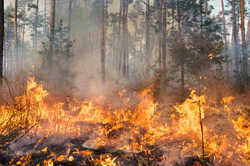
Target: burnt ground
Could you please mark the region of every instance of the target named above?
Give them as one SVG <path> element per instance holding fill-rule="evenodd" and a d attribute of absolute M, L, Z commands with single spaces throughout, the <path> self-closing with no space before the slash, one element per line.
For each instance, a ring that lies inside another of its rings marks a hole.
<path fill-rule="evenodd" d="M 108 165 L 109 157 L 116 165 L 123 166 L 162 166 L 166 165 L 164 162 L 166 156 L 164 156 L 164 152 L 156 147 L 147 147 L 152 150 L 135 153 L 133 152 L 116 151 L 111 147 L 101 147 L 97 149 L 94 149 L 83 147 L 82 144 L 85 141 L 82 139 L 71 139 L 59 144 L 54 144 L 46 145 L 42 143 L 38 146 L 34 144 L 26 145 L 24 148 L 28 151 L 24 154 L 19 156 L 14 156 L 9 154 L 5 151 L 0 151 L 0 165 L 9 166 L 7 165 L 19 166 L 17 165 L 28 166 L 34 166 L 38 165 L 43 166 L 50 166 L 52 161 L 54 166 L 99 166 L 107 164 L 108 166 L 113 166 L 113 164 Z M 203 160 L 196 156 L 186 158 L 184 162 L 182 161 L 176 161 L 172 166 L 213 166 L 212 162 L 207 159 Z M 33 150 L 35 146 L 36 150 Z"/>

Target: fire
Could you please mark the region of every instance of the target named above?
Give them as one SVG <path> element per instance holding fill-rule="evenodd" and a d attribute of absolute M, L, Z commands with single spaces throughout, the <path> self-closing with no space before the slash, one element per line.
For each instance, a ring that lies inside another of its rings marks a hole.
<path fill-rule="evenodd" d="M 205 96 L 198 96 L 196 93 L 196 91 L 192 91 L 190 95 L 190 98 L 186 99 L 186 100 L 183 104 L 177 105 L 176 104 L 175 108 L 180 115 L 181 116 L 179 121 L 178 122 L 178 128 L 177 132 L 181 133 L 182 134 L 186 134 L 192 132 L 194 132 L 199 135 L 200 131 L 200 120 L 204 119 L 204 112 Z M 201 118 L 200 116 L 201 113 Z"/>
<path fill-rule="evenodd" d="M 211 53 L 207 56 L 210 57 L 208 58 L 212 60 L 214 57 L 215 56 Z"/>
<path fill-rule="evenodd" d="M 101 155 L 100 158 L 95 159 L 91 159 L 94 161 L 94 165 L 99 166 L 99 165 L 102 166 L 117 166 L 115 160 L 116 162 L 116 157 L 112 158 L 112 155 L 108 154 L 104 155 Z"/>
<path fill-rule="evenodd" d="M 17 106 L 1 106 L 0 119 L 1 127 L 6 126 L 8 121 L 13 125 L 18 122 L 21 126 L 27 124 L 36 126 L 29 132 L 33 137 L 40 138 L 54 138 L 63 141 L 64 138 L 80 138 L 84 136 L 88 136 L 87 140 L 82 142 L 82 146 L 93 149 L 97 149 L 100 147 L 111 147 L 115 150 L 137 153 L 141 152 L 150 155 L 152 151 L 158 148 L 165 150 L 168 153 L 172 153 L 173 147 L 183 156 L 202 156 L 202 140 L 204 143 L 204 149 L 206 157 L 215 157 L 218 164 L 228 160 L 234 156 L 232 164 L 248 163 L 250 155 L 249 147 L 250 143 L 250 123 L 246 114 L 239 107 L 232 109 L 234 97 L 226 97 L 222 99 L 223 105 L 216 107 L 208 101 L 205 95 L 198 95 L 194 89 L 184 103 L 178 103 L 171 107 L 160 111 L 159 104 L 155 102 L 152 89 L 148 88 L 138 93 L 129 94 L 127 90 L 121 90 L 117 95 L 120 100 L 119 106 L 114 107 L 112 102 L 104 97 L 100 97 L 88 99 L 82 101 L 75 98 L 69 99 L 65 102 L 59 101 L 54 98 L 39 84 L 32 77 L 28 82 L 24 95 L 14 98 L 19 108 L 26 108 L 21 110 L 23 115 L 25 111 L 25 116 L 16 116 L 12 117 L 12 112 L 18 112 Z M 64 154 L 58 155 L 51 152 L 48 160 L 44 160 L 43 164 L 51 166 L 54 162 L 67 160 L 71 162 L 75 160 L 74 155 L 92 157 L 92 161 L 97 165 L 113 166 L 117 165 L 116 158 L 110 154 L 104 155 L 100 155 L 98 159 L 94 157 L 93 151 L 87 150 L 75 150 L 73 151 L 69 148 Z M 25 165 L 25 163 L 30 161 L 30 156 L 29 154 L 17 161 L 16 165 Z M 48 147 L 41 149 L 41 153 L 49 153 Z M 204 135 L 203 140 L 201 136 L 201 129 Z M 1 128 L 3 134 L 8 133 Z"/>

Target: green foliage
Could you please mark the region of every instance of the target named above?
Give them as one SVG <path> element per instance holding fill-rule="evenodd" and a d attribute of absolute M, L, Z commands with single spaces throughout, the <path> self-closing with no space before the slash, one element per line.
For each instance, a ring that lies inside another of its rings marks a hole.
<path fill-rule="evenodd" d="M 201 35 L 198 33 L 193 33 L 190 37 L 190 38 L 183 40 L 174 42 L 174 37 L 172 38 L 170 48 L 171 55 L 175 63 L 179 66 L 183 64 L 187 67 L 187 71 L 195 75 L 199 75 L 200 72 L 208 70 L 211 66 L 213 64 L 217 65 L 221 65 L 224 61 L 225 63 L 225 58 L 221 55 L 220 54 L 223 48 L 223 43 L 221 39 L 217 40 L 213 38 L 209 38 L 209 37 L 205 35 Z M 218 37 L 217 35 L 216 38 Z"/>
<path fill-rule="evenodd" d="M 57 22 L 57 25 L 55 30 L 54 41 L 54 52 L 56 56 L 60 56 L 58 57 L 59 59 L 61 55 L 62 56 L 66 56 L 67 52 L 67 48 L 70 47 L 70 48 L 73 47 L 73 41 L 68 41 L 68 36 L 69 30 L 68 32 L 68 27 L 63 24 L 63 20 L 59 20 L 59 22 Z M 42 46 L 43 46 L 39 53 L 45 57 L 47 55 L 48 51 L 49 39 L 47 38 L 48 39 L 42 42 Z"/>
<path fill-rule="evenodd" d="M 204 9 L 204 1 L 198 2 L 194 0 L 187 1 L 183 0 L 180 0 L 181 21 L 182 29 L 182 38 L 178 40 L 179 36 L 177 31 L 173 30 L 170 36 L 169 40 L 170 52 L 173 60 L 177 66 L 184 65 L 185 67 L 185 72 L 188 72 L 194 75 L 199 75 L 203 71 L 207 71 L 213 65 L 217 65 L 221 66 L 224 61 L 225 63 L 225 58 L 220 54 L 223 49 L 223 44 L 220 25 L 216 21 L 216 19 L 210 16 L 213 6 L 208 7 L 207 13 Z"/>

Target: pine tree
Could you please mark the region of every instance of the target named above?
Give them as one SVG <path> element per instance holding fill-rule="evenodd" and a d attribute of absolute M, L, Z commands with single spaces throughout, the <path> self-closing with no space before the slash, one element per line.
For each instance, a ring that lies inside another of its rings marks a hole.
<path fill-rule="evenodd" d="M 4 27 L 4 0 L 0 0 L 0 84 L 2 84 L 3 72 L 3 65 L 4 49 L 4 32 L 5 34 Z"/>
<path fill-rule="evenodd" d="M 166 43 L 167 41 L 166 36 L 167 36 L 166 32 L 167 26 L 167 0 L 162 0 L 162 11 L 163 9 L 162 14 L 162 47 L 161 45 L 162 53 L 162 67 L 165 72 L 167 67 L 166 63 L 168 62 L 166 62 L 167 54 L 167 49 L 166 51 L 167 47 Z"/>
<path fill-rule="evenodd" d="M 224 52 L 226 55 L 227 56 L 226 69 L 227 76 L 229 76 L 229 63 L 228 61 L 229 59 L 227 55 L 228 44 L 227 43 L 227 38 L 226 34 L 227 36 L 226 24 L 225 15 L 224 4 L 224 0 L 221 0 L 221 4 L 222 12 L 221 11 L 222 15 L 222 20 L 223 30 L 224 46 Z"/>
<path fill-rule="evenodd" d="M 71 28 L 72 24 L 72 4 L 73 0 L 69 0 L 69 4 L 68 15 L 68 37 L 67 52 L 67 56 L 69 57 L 70 56 L 70 52 L 71 38 L 71 32 L 72 26 Z"/>
<path fill-rule="evenodd" d="M 243 61 L 242 64 L 243 65 L 242 68 L 243 76 L 245 80 L 248 78 L 248 61 L 247 48 L 245 32 L 245 7 L 244 0 L 240 0 L 240 4 L 241 18 L 241 32 L 242 48 Z"/>
<path fill-rule="evenodd" d="M 151 54 L 150 43 L 150 16 L 151 12 L 150 9 L 151 11 L 150 6 L 150 0 L 147 0 L 146 3 L 146 10 L 145 14 L 146 12 L 145 19 L 146 26 L 145 35 L 145 40 L 146 44 L 145 45 L 146 55 L 147 71 L 148 69 L 150 64 L 149 60 L 150 61 Z"/>
<path fill-rule="evenodd" d="M 236 73 L 238 76 L 239 72 L 239 60 L 238 45 L 238 40 L 237 27 L 236 23 L 237 24 L 236 12 L 236 8 L 235 4 L 236 6 L 235 0 L 232 0 L 232 22 L 233 26 L 232 24 L 233 38 L 234 50 L 235 66 Z"/>
<path fill-rule="evenodd" d="M 247 46 L 249 52 L 250 50 L 249 51 L 250 48 L 250 19 L 249 17 L 248 24 L 247 37 Z"/>
<path fill-rule="evenodd" d="M 101 44 L 101 69 L 102 77 L 102 81 L 105 82 L 105 34 L 104 19 L 104 0 L 100 0 L 100 28 Z"/>
<path fill-rule="evenodd" d="M 52 65 L 53 52 L 54 48 L 54 43 L 55 27 L 55 7 L 56 3 L 55 0 L 51 0 L 51 4 L 50 19 L 50 32 L 49 39 L 50 37 L 49 42 L 50 42 L 49 45 L 48 61 L 48 64 L 51 65 Z"/>
<path fill-rule="evenodd" d="M 17 63 L 19 62 L 18 47 L 18 25 L 17 21 L 18 7 L 18 0 L 15 0 L 14 15 L 14 28 L 15 44 L 15 59 L 16 59 L 14 63 L 15 63 L 15 69 L 13 70 L 17 70 L 18 66 L 17 68 Z"/>
<path fill-rule="evenodd" d="M 35 20 L 34 35 L 35 35 L 34 40 L 34 50 L 37 51 L 38 36 L 38 21 L 39 7 L 39 0 L 36 0 L 36 5 L 35 16 Z"/>

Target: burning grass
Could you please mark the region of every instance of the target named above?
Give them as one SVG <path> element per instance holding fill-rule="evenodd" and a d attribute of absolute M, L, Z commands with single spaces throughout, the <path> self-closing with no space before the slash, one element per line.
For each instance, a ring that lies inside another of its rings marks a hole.
<path fill-rule="evenodd" d="M 15 98 L 15 105 L 1 105 L 0 125 L 1 136 L 12 140 L 0 139 L 4 144 L 9 143 L 12 153 L 6 151 L 8 157 L 13 156 L 4 164 L 15 165 L 105 165 L 111 166 L 120 165 L 185 165 L 185 161 L 191 165 L 197 164 L 204 165 L 248 165 L 250 156 L 249 145 L 250 143 L 249 134 L 250 136 L 249 107 L 236 101 L 235 97 L 228 96 L 223 98 L 218 104 L 210 100 L 204 95 L 198 95 L 194 89 L 184 102 L 169 106 L 155 102 L 152 87 L 145 89 L 140 92 L 128 92 L 124 89 L 118 92 L 115 98 L 117 100 L 111 100 L 102 96 L 81 101 L 75 98 L 69 98 L 64 102 L 58 101 L 31 78 L 27 83 L 27 87 L 25 93 L 21 96 Z M 12 138 L 12 131 L 22 131 Z M 20 138 L 14 143 L 11 141 Z M 26 135 L 20 133 L 28 133 L 26 132 L 30 132 Z"/>

